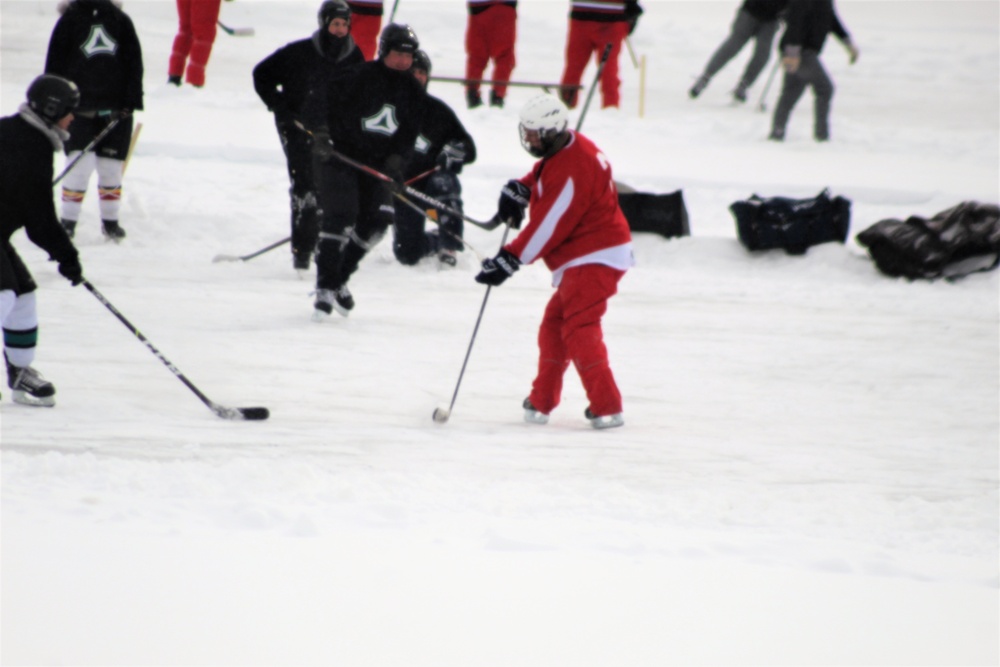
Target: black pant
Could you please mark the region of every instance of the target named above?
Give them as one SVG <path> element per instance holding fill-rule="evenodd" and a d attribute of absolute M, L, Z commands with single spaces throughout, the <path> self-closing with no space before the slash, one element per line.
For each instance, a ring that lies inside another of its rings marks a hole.
<path fill-rule="evenodd" d="M 807 87 L 812 87 L 815 96 L 814 109 L 814 136 L 818 139 L 829 139 L 829 118 L 831 102 L 834 92 L 834 85 L 822 64 L 816 51 L 804 50 L 801 55 L 801 62 L 795 73 L 785 73 L 782 89 L 775 111 L 772 123 L 772 132 L 783 136 L 790 114 Z"/>
<path fill-rule="evenodd" d="M 417 211 L 399 200 L 395 202 L 396 214 L 393 249 L 396 258 L 402 263 L 408 265 L 416 264 L 421 258 L 442 249 L 458 251 L 462 250 L 463 221 L 461 217 L 427 205 L 419 200 L 409 197 L 422 211 Z M 414 185 L 414 189 L 421 191 L 458 211 L 462 211 L 461 186 L 456 174 L 446 171 L 438 171 Z M 440 240 L 436 244 L 425 231 L 426 217 L 425 210 L 432 210 L 438 222 L 439 232 L 435 230 L 432 234 Z"/>
<path fill-rule="evenodd" d="M 321 228 L 316 256 L 318 289 L 336 289 L 345 284 L 366 253 L 379 242 L 393 221 L 394 215 L 390 191 L 385 183 L 341 162 L 320 163 L 314 162 L 321 220 Z"/>
<path fill-rule="evenodd" d="M 112 116 L 99 116 L 94 112 L 80 112 L 69 125 L 70 138 L 64 145 L 66 154 L 75 151 L 81 151 L 112 122 Z M 119 121 L 113 130 L 101 140 L 93 150 L 98 156 L 119 160 L 124 160 L 127 155 L 133 132 L 134 116 L 130 115 Z"/>
<path fill-rule="evenodd" d="M 311 151 L 311 141 L 305 131 L 287 123 L 276 122 L 283 150 L 285 154 L 290 182 L 291 230 L 291 246 L 293 255 L 309 258 L 315 250 L 319 234 L 319 214 Z"/>

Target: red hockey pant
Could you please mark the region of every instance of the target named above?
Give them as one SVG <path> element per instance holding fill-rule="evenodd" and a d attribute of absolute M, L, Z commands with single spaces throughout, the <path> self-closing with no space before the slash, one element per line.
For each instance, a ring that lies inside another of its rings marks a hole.
<path fill-rule="evenodd" d="M 375 59 L 377 54 L 377 42 L 381 28 L 382 16 L 371 14 L 360 14 L 354 13 L 351 18 L 351 35 L 367 62 Z"/>
<path fill-rule="evenodd" d="M 490 59 L 494 61 L 494 69 L 491 80 L 508 82 L 515 66 L 516 18 L 516 9 L 506 5 L 495 5 L 484 11 L 474 15 L 469 15 L 465 41 L 467 57 L 466 70 L 466 79 L 481 80 Z M 508 85 L 496 84 L 491 88 L 497 97 L 504 98 Z M 480 87 L 477 83 L 467 86 L 468 92 L 478 92 Z"/>
<path fill-rule="evenodd" d="M 168 76 L 184 76 L 187 83 L 197 86 L 203 86 L 205 82 L 205 71 L 217 32 L 217 23 L 220 10 L 221 0 L 176 0 L 179 20 L 179 30 L 174 40 L 168 66 Z"/>
<path fill-rule="evenodd" d="M 529 397 L 532 404 L 543 413 L 549 414 L 560 402 L 564 374 L 571 361 L 575 366 L 587 395 L 590 409 L 595 415 L 604 416 L 622 412 L 622 399 L 609 365 L 607 350 L 603 340 L 601 320 L 607 309 L 607 300 L 617 292 L 617 285 L 624 272 L 600 264 L 588 264 L 566 270 L 559 286 L 546 307 L 538 336 L 539 353 L 538 371 Z"/>
<path fill-rule="evenodd" d="M 623 21 L 607 22 L 576 20 L 570 19 L 568 32 L 565 67 L 561 82 L 564 85 L 578 85 L 592 53 L 595 57 L 595 64 L 599 62 L 606 44 L 611 42 L 612 48 L 602 73 L 601 80 L 602 107 L 618 107 L 620 102 L 619 56 L 623 40 L 628 35 L 628 23 Z M 563 98 L 570 108 L 574 108 L 578 100 L 578 90 L 564 92 Z"/>

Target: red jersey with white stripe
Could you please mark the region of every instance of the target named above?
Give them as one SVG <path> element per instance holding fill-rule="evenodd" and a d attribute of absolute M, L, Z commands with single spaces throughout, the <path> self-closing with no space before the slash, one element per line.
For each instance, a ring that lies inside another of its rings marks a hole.
<path fill-rule="evenodd" d="M 564 269 L 585 264 L 601 264 L 624 271 L 634 265 L 629 224 L 619 206 L 610 163 L 591 140 L 572 130 L 570 142 L 554 155 L 536 163 L 531 172 L 518 180 L 531 189 L 527 226 L 505 248 L 527 264 L 541 258 L 553 273 L 553 285 L 559 285 Z"/>

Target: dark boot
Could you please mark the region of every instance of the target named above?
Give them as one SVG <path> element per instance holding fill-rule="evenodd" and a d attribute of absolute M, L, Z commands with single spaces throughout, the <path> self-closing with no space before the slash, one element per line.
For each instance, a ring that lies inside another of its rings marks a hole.
<path fill-rule="evenodd" d="M 119 225 L 118 221 L 102 220 L 102 230 L 105 237 L 116 242 L 119 242 L 125 238 L 126 232 Z"/>

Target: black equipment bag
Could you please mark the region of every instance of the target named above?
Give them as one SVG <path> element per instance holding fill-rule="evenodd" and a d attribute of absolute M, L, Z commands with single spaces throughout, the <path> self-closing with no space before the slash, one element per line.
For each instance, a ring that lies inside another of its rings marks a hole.
<path fill-rule="evenodd" d="M 750 251 L 780 248 L 793 255 L 803 254 L 811 246 L 832 241 L 845 242 L 849 231 L 851 201 L 839 196 L 831 199 L 829 189 L 824 189 L 818 196 L 807 199 L 794 199 L 782 197 L 763 198 L 755 194 L 748 199 L 735 202 L 729 208 L 735 218 L 739 240 Z"/>
<path fill-rule="evenodd" d="M 974 202 L 964 202 L 927 219 L 913 215 L 904 221 L 896 219 L 886 219 L 876 223 L 857 235 L 856 240 L 866 248 L 880 271 L 892 277 L 920 278 L 931 279 L 941 277 L 953 279 L 975 272 L 993 269 L 1000 263 L 1000 207 Z"/>
<path fill-rule="evenodd" d="M 620 187 L 618 198 L 619 204 L 628 222 L 632 232 L 647 232 L 656 233 L 668 238 L 690 235 L 689 219 L 681 190 L 667 194 L 655 194 L 635 192 L 622 192 Z"/>

